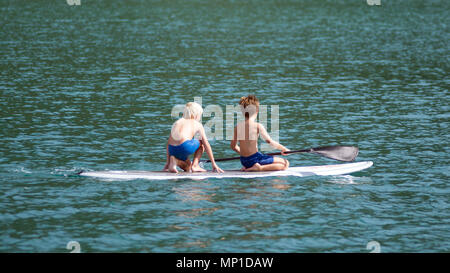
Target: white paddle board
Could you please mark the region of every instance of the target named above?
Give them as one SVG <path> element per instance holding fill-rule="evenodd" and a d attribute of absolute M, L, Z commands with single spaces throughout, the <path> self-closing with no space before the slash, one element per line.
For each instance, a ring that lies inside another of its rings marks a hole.
<path fill-rule="evenodd" d="M 90 171 L 78 173 L 83 176 L 109 179 L 116 180 L 128 180 L 139 179 L 158 180 L 181 179 L 197 179 L 220 178 L 255 178 L 262 177 L 285 176 L 294 176 L 301 177 L 315 175 L 323 176 L 332 175 L 340 175 L 347 174 L 367 169 L 373 165 L 372 161 L 361 162 L 331 165 L 311 166 L 297 167 L 291 167 L 284 171 L 256 172 L 245 172 L 237 170 L 227 170 L 223 173 L 216 173 L 211 171 L 199 173 L 188 173 L 181 171 L 178 173 L 172 173 L 160 171 Z"/>

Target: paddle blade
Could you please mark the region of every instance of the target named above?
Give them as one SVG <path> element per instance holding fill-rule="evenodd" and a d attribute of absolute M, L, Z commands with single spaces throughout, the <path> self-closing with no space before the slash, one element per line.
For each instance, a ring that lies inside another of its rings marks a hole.
<path fill-rule="evenodd" d="M 357 156 L 359 152 L 359 148 L 352 146 L 328 146 L 324 147 L 312 148 L 310 152 L 313 153 L 321 155 L 328 158 L 347 162 L 354 161 L 354 160 Z"/>

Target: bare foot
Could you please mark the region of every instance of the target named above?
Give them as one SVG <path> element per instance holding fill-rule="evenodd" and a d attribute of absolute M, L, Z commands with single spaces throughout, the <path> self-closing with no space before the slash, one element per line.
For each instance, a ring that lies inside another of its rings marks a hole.
<path fill-rule="evenodd" d="M 172 156 L 171 155 L 170 160 L 168 167 L 168 171 L 174 173 L 178 173 L 177 167 L 177 163 L 175 158 L 176 157 Z"/>
<path fill-rule="evenodd" d="M 206 172 L 206 170 L 202 168 L 198 165 L 193 165 L 191 168 L 192 172 Z"/>
<path fill-rule="evenodd" d="M 240 171 L 246 171 L 247 168 L 245 166 L 241 168 Z"/>
<path fill-rule="evenodd" d="M 246 169 L 243 171 L 260 171 L 261 169 L 261 165 L 259 163 L 255 163 L 252 167 Z"/>
<path fill-rule="evenodd" d="M 182 168 L 185 172 L 191 172 L 191 168 L 192 164 L 190 160 L 188 158 L 187 160 L 183 162 L 179 165 L 181 169 Z"/>

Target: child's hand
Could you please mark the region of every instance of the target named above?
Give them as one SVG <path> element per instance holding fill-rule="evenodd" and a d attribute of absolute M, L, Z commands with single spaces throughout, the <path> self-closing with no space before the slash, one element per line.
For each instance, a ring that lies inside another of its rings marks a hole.
<path fill-rule="evenodd" d="M 286 154 L 284 153 L 291 150 L 283 146 L 283 148 L 281 152 L 281 154 L 285 156 L 289 154 Z"/>
<path fill-rule="evenodd" d="M 213 164 L 213 171 L 219 173 L 224 173 L 224 171 L 219 167 L 215 164 L 214 166 Z"/>
<path fill-rule="evenodd" d="M 164 167 L 163 170 L 164 171 L 168 171 L 169 162 L 167 162 Z"/>

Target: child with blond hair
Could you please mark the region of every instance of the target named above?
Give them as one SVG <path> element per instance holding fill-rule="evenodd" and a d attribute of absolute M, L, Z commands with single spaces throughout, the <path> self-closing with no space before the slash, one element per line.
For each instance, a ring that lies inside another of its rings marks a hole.
<path fill-rule="evenodd" d="M 183 117 L 178 120 L 173 124 L 169 138 L 166 147 L 166 153 L 167 157 L 164 171 L 178 173 L 177 166 L 187 172 L 203 172 L 207 171 L 199 166 L 199 161 L 202 155 L 205 150 L 212 164 L 213 171 L 220 173 L 224 172 L 215 162 L 212 150 L 206 136 L 204 128 L 200 122 L 203 111 L 202 107 L 198 103 L 190 102 L 185 105 L 183 113 Z M 194 154 L 192 162 L 187 158 L 192 154 Z M 199 135 L 199 141 L 193 137 L 197 134 Z"/>

